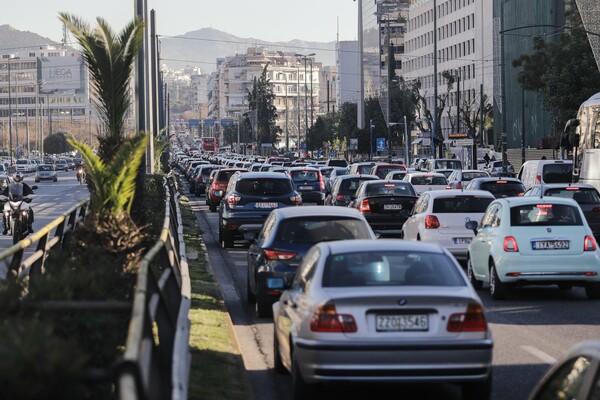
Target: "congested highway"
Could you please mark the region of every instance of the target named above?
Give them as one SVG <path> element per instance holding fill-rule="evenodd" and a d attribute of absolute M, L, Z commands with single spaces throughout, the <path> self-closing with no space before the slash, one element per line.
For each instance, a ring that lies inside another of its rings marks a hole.
<path fill-rule="evenodd" d="M 596 311 L 598 301 L 588 301 L 584 289 L 559 290 L 554 287 L 540 287 L 513 290 L 506 300 L 493 300 L 487 290 L 479 292 L 486 309 L 486 314 L 494 339 L 492 399 L 526 399 L 535 385 L 552 364 L 563 355 L 568 348 L 580 342 L 600 337 L 600 316 Z M 191 196 L 192 203 L 204 232 L 203 238 L 207 247 L 210 262 L 218 279 L 231 315 L 246 367 L 250 374 L 258 398 L 263 399 L 291 398 L 291 380 L 289 375 L 278 375 L 273 372 L 273 325 L 271 318 L 257 318 L 254 313 L 254 306 L 245 302 L 245 292 L 247 264 L 247 247 L 238 241 L 232 249 L 221 249 L 218 240 L 218 214 L 208 210 L 204 196 L 196 197 Z M 450 384 L 410 384 L 392 388 L 369 385 L 349 388 L 343 385 L 327 389 L 334 390 L 336 395 L 360 398 L 376 395 L 381 399 L 396 398 L 399 391 L 413 398 L 426 399 L 460 399 L 460 389 Z"/>

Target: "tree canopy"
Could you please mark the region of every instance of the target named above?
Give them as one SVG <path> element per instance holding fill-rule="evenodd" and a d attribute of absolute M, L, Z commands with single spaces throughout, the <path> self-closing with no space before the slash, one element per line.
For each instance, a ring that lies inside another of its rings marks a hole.
<path fill-rule="evenodd" d="M 255 140 L 260 143 L 275 143 L 277 140 L 277 134 L 279 130 L 276 125 L 277 113 L 276 107 L 273 104 L 275 98 L 270 81 L 267 77 L 267 73 L 268 63 L 264 68 L 259 78 L 254 78 L 252 89 L 248 91 L 249 108 L 252 114 L 250 114 L 251 123 L 256 127 L 256 135 Z"/>

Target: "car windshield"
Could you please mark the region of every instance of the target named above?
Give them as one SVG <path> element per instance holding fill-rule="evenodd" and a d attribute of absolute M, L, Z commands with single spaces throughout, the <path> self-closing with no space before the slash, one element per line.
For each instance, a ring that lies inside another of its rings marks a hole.
<path fill-rule="evenodd" d="M 582 220 L 579 212 L 577 208 L 573 206 L 561 204 L 532 204 L 521 206 L 511 207 L 510 211 L 511 219 L 511 226 L 521 226 L 540 225 L 544 226 L 557 225 L 561 225 L 578 226 L 582 225 Z"/>
<path fill-rule="evenodd" d="M 494 199 L 487 197 L 465 196 L 456 196 L 454 197 L 435 198 L 433 204 L 433 213 L 484 213 L 487 207 Z"/>
<path fill-rule="evenodd" d="M 356 252 L 332 255 L 326 260 L 322 282 L 323 287 L 355 287 L 378 286 L 467 286 L 450 257 L 444 254 L 425 253 L 416 251 L 380 251 L 376 252 Z"/>
<path fill-rule="evenodd" d="M 291 181 L 288 179 L 261 178 L 257 179 L 242 179 L 237 182 L 236 189 L 239 193 L 249 195 L 280 195 L 293 192 Z"/>
<path fill-rule="evenodd" d="M 572 181 L 573 164 L 569 163 L 567 164 L 547 164 L 543 166 L 543 181 L 546 183 L 567 183 Z"/>
<path fill-rule="evenodd" d="M 497 198 L 509 197 L 513 197 L 517 196 L 525 191 L 523 184 L 519 182 L 499 181 L 493 181 L 489 182 L 483 182 L 481 185 L 481 190 L 486 190 L 493 194 Z"/>
<path fill-rule="evenodd" d="M 51 166 L 43 165 L 39 165 L 37 169 L 39 171 L 52 171 L 55 169 Z"/>
<path fill-rule="evenodd" d="M 26 160 L 17 160 L 17 164 L 21 164 L 20 165 L 24 164 L 28 164 L 29 162 Z"/>
<path fill-rule="evenodd" d="M 586 188 L 571 187 L 567 188 L 557 188 L 547 189 L 544 195 L 547 196 L 567 198 L 572 198 L 580 204 L 591 204 L 600 203 L 600 196 L 597 190 L 593 188 Z"/>
<path fill-rule="evenodd" d="M 379 196 L 415 196 L 416 194 L 410 185 L 406 183 L 397 182 L 393 183 L 385 182 L 379 183 L 369 184 L 366 190 L 366 196 L 370 197 Z"/>
<path fill-rule="evenodd" d="M 414 185 L 446 185 L 447 181 L 446 177 L 440 176 L 429 176 L 423 175 L 425 176 L 413 176 L 411 179 L 411 183 Z"/>
<path fill-rule="evenodd" d="M 291 177 L 294 181 L 311 182 L 318 182 L 319 180 L 319 176 L 317 171 L 303 170 L 299 170 L 297 171 L 292 171 L 291 173 Z"/>
<path fill-rule="evenodd" d="M 284 220 L 280 223 L 276 236 L 276 241 L 291 244 L 297 243 L 312 244 L 324 241 L 359 239 L 368 239 L 372 238 L 368 227 L 363 220 L 351 218 L 329 217 L 304 217 L 300 218 L 295 218 Z"/>
<path fill-rule="evenodd" d="M 473 179 L 481 177 L 489 177 L 487 176 L 489 175 L 484 172 L 463 172 L 462 175 L 462 181 L 470 181 Z"/>

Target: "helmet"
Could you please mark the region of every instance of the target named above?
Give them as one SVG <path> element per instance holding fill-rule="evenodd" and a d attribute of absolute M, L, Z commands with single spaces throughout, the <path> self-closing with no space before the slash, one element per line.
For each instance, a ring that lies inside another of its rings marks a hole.
<path fill-rule="evenodd" d="M 21 182 L 23 179 L 23 174 L 20 172 L 16 172 L 13 177 L 13 180 L 16 182 Z"/>

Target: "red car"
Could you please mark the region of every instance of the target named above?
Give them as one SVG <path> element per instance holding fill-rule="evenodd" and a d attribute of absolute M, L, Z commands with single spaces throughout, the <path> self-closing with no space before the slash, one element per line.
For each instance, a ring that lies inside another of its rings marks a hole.
<path fill-rule="evenodd" d="M 240 171 L 247 171 L 246 169 L 240 168 L 225 168 L 214 171 L 213 179 L 210 182 L 207 188 L 206 198 L 206 202 L 209 207 L 210 211 L 215 212 L 217 207 L 220 203 L 224 193 L 226 189 L 230 178 L 235 172 Z"/>

